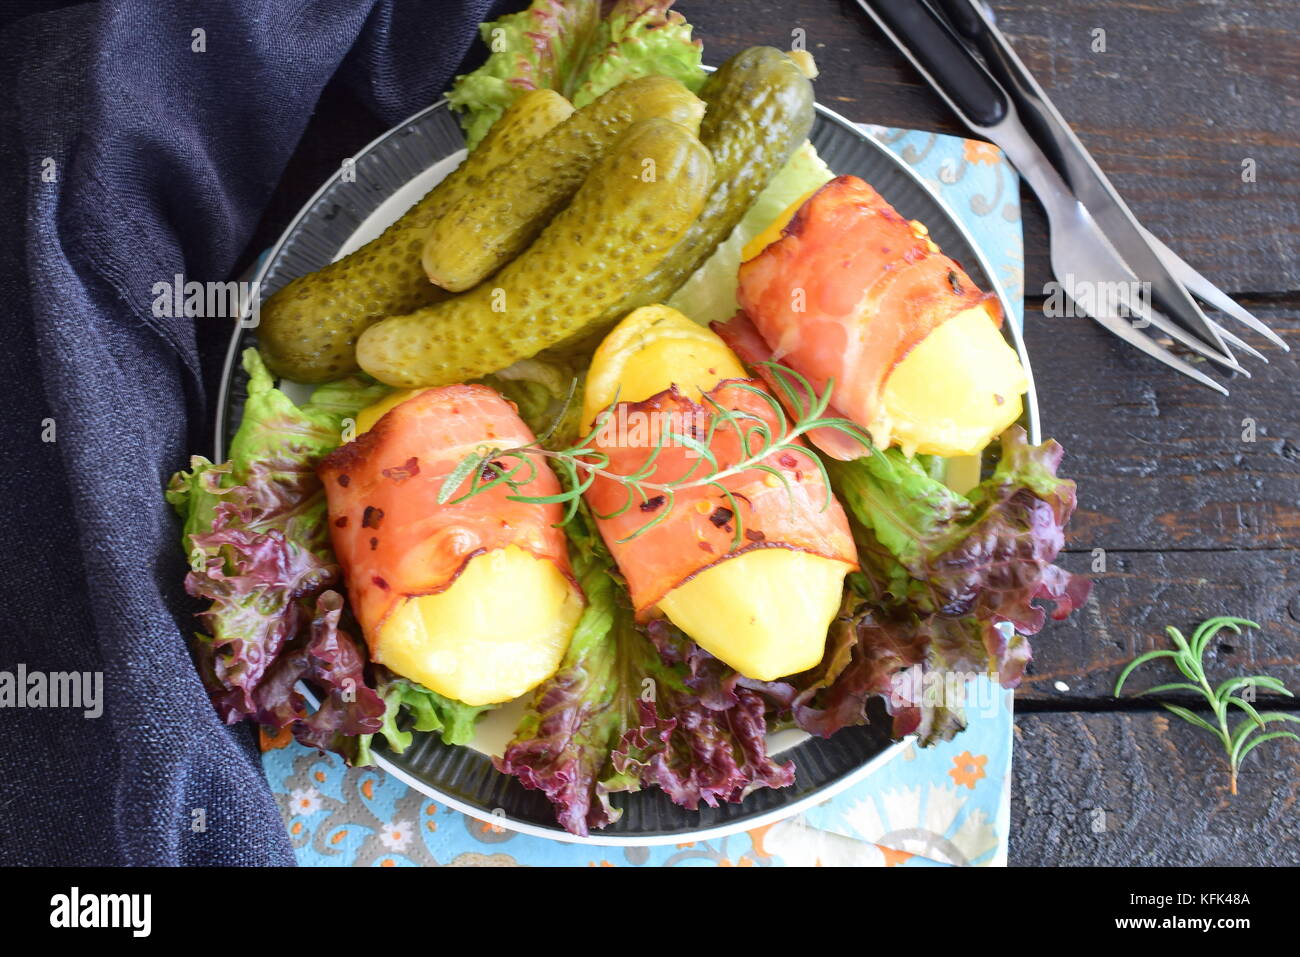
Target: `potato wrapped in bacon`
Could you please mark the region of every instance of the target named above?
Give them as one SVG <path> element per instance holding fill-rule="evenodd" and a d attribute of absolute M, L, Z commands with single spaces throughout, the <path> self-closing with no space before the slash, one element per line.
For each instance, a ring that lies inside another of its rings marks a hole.
<path fill-rule="evenodd" d="M 790 219 L 751 244 L 752 257 L 740 266 L 738 296 L 742 312 L 715 329 L 752 368 L 765 360 L 777 360 L 805 376 L 820 393 L 833 380 L 832 406 L 838 413 L 866 428 L 880 447 L 897 444 L 908 454 L 919 452 L 948 456 L 973 455 L 1018 418 L 1028 381 L 1016 355 L 1000 334 L 1002 315 L 995 296 L 980 291 L 957 262 L 942 254 L 922 224 L 902 218 L 871 186 L 855 176 L 839 176 L 800 203 Z M 810 436 L 830 456 L 847 460 L 864 454 L 861 444 L 847 435 L 823 430 Z"/>
<path fill-rule="evenodd" d="M 845 515 L 807 451 L 798 442 L 773 450 L 753 466 L 726 474 L 761 451 L 756 435 L 741 435 L 762 421 L 776 438 L 783 434 L 774 409 L 751 389 L 759 388 L 717 336 L 668 307 L 652 306 L 633 311 L 607 338 L 594 355 L 583 416 L 602 422 L 592 447 L 610 458 L 604 471 L 625 477 L 639 472 L 653 456 L 653 474 L 643 496 L 611 477 L 598 477 L 586 494 L 601 533 L 626 580 L 639 619 L 663 613 L 705 649 L 751 679 L 770 680 L 811 668 L 822 659 L 828 626 L 839 608 L 844 576 L 858 566 L 856 552 Z M 717 419 L 717 406 L 738 414 L 741 428 Z M 698 448 L 673 436 L 689 436 L 707 446 L 715 461 L 704 459 Z M 714 484 L 698 481 L 716 475 Z"/>
<path fill-rule="evenodd" d="M 507 401 L 485 385 L 455 385 L 396 395 L 358 418 L 364 434 L 327 457 L 317 469 L 327 492 L 333 546 L 343 568 L 352 607 L 370 644 L 372 659 L 437 692 L 474 706 L 515 699 L 554 673 L 562 658 L 584 602 L 569 568 L 559 506 L 512 501 L 502 485 L 460 501 L 438 501 L 445 480 L 466 456 L 483 445 L 527 446 L 535 438 Z M 559 492 L 558 480 L 540 459 L 533 479 L 519 490 L 524 495 L 543 496 Z"/>

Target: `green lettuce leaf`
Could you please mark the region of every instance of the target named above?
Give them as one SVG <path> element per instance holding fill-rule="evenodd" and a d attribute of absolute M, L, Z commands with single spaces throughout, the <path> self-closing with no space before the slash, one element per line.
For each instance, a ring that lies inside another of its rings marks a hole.
<path fill-rule="evenodd" d="M 865 720 L 864 707 L 874 696 L 886 699 L 898 735 L 920 732 L 926 741 L 952 735 L 964 725 L 954 708 L 935 707 L 917 697 L 926 674 L 993 675 L 1007 688 L 1019 683 L 1031 654 L 1028 637 L 1043 628 L 1048 612 L 1039 602 L 1053 603 L 1052 618 L 1062 619 L 1086 600 L 1092 583 L 1053 564 L 1064 543 L 1064 528 L 1075 507 L 1075 484 L 1055 474 L 1063 452 L 1055 441 L 1030 446 L 1023 429 L 1015 425 L 1002 436 L 1002 455 L 993 475 L 962 497 L 934 478 L 925 459 L 908 458 L 895 448 L 850 462 L 826 461 L 835 491 L 845 506 L 858 542 L 862 573 L 854 578 L 821 666 L 801 678 L 793 716 L 803 729 L 822 735 Z"/>
<path fill-rule="evenodd" d="M 308 549 L 328 565 L 334 561 L 324 516 L 325 499 L 314 472 L 317 461 L 349 439 L 359 411 L 391 392 L 391 388 L 361 374 L 318 387 L 301 407 L 279 389 L 256 349 L 247 349 L 242 356 L 242 364 L 249 377 L 240 426 L 232 440 L 227 462 L 217 465 L 201 456 L 192 456 L 190 472 L 180 471 L 172 479 L 165 496 L 182 517 L 182 544 L 195 568 L 202 565 L 206 554 L 195 546 L 195 535 L 212 530 L 218 504 L 242 496 L 269 507 L 271 498 L 279 498 L 279 508 L 264 508 L 253 531 L 280 530 L 290 542 Z M 245 490 L 232 497 L 232 490 Z"/>
<path fill-rule="evenodd" d="M 336 384 L 322 404 L 299 407 L 278 389 L 255 349 L 242 355 L 249 382 L 240 428 L 232 441 L 230 460 L 218 465 L 196 455 L 189 470 L 174 475 L 165 496 L 182 517 L 183 544 L 190 562 L 186 591 L 208 603 L 200 618 L 206 629 L 195 637 L 195 659 L 214 706 L 228 723 L 248 717 L 273 728 L 291 727 L 299 741 L 355 758 L 356 735 L 376 730 L 384 705 L 365 683 L 363 649 L 342 626 L 343 601 L 332 588 L 340 578 L 329 541 L 324 492 L 314 471 L 318 459 L 339 445 L 344 421 L 368 401 L 379 387 L 361 379 Z M 322 693 L 321 707 L 312 714 L 295 686 L 306 678 Z"/>
<path fill-rule="evenodd" d="M 510 104 L 524 91 L 542 88 L 557 90 L 579 108 L 625 80 L 654 73 L 674 77 L 693 90 L 703 83 L 699 44 L 691 39 L 691 28 L 678 13 L 669 11 L 673 0 L 616 0 L 603 20 L 601 0 L 534 0 L 530 8 L 481 25 L 480 34 L 491 54 L 480 68 L 457 78 L 447 96 L 452 107 L 459 112 L 469 148 L 473 149 Z"/>
<path fill-rule="evenodd" d="M 497 768 L 519 778 L 526 788 L 542 790 L 556 807 L 557 821 L 571 833 L 586 834 L 617 819 L 618 813 L 607 799 L 612 790 L 633 790 L 639 787 L 635 773 L 621 778 L 611 766 L 611 755 L 629 728 L 639 725 L 637 699 L 642 690 L 642 677 L 655 664 L 655 648 L 636 630 L 630 606 L 621 598 L 610 560 L 598 535 L 581 517 L 567 525 L 573 569 L 588 600 L 558 673 L 539 687 Z"/>
<path fill-rule="evenodd" d="M 175 474 L 166 495 L 183 519 L 183 544 L 191 560 L 186 590 L 210 604 L 200 616 L 206 630 L 194 637 L 197 663 L 215 707 L 228 723 L 247 717 L 272 728 L 291 727 L 299 742 L 339 752 L 352 763 L 369 763 L 372 736 L 381 732 L 399 752 L 410 740 L 410 732 L 398 724 L 406 712 L 415 730 L 440 731 L 450 743 L 463 743 L 472 736 L 474 720 L 486 709 L 466 706 L 381 670 L 379 692 L 366 685 L 364 647 L 343 628 L 346 611 L 341 596 L 331 588 L 341 583 L 328 532 L 326 496 L 314 469 L 322 457 L 353 437 L 357 414 L 392 390 L 362 374 L 319 386 L 301 407 L 277 387 L 256 349 L 242 355 L 249 378 L 241 422 L 225 464 L 194 456 L 190 470 Z M 304 678 L 322 694 L 321 707 L 311 713 L 296 686 Z"/>
<path fill-rule="evenodd" d="M 377 732 L 362 736 L 358 742 L 359 750 L 358 765 L 373 765 L 372 747 L 375 734 L 382 735 L 388 748 L 401 755 L 411 743 L 413 731 L 439 733 L 446 744 L 463 745 L 473 740 L 477 719 L 496 705 L 471 706 L 444 696 L 376 665 L 376 686 L 385 707 L 381 726 Z"/>
<path fill-rule="evenodd" d="M 640 629 L 614 565 L 585 507 L 568 526 L 572 564 L 589 601 L 558 672 L 536 690 L 529 709 L 496 767 L 531 789 L 542 790 L 555 807 L 558 822 L 573 834 L 585 835 L 618 819 L 621 813 L 610 801 L 611 794 L 658 786 L 677 804 L 690 809 L 739 801 L 758 787 L 785 787 L 794 781 L 793 764 L 777 764 L 766 752 L 767 715 L 772 709 L 766 691 L 745 680 L 665 623 Z"/>
<path fill-rule="evenodd" d="M 566 448 L 581 438 L 582 391 L 588 363 L 586 356 L 556 356 L 545 354 L 522 360 L 479 381 L 495 389 L 515 404 L 520 416 L 543 444 L 552 449 Z"/>
<path fill-rule="evenodd" d="M 677 80 L 693 92 L 702 85 L 706 75 L 702 68 L 702 51 L 700 43 L 692 39 L 692 28 L 679 13 L 669 10 L 674 0 L 616 0 L 605 19 L 601 22 L 569 96 L 575 107 L 581 108 L 625 81 L 648 75 L 665 75 Z"/>
<path fill-rule="evenodd" d="M 809 143 L 804 143 L 768 184 L 727 239 L 719 245 L 712 255 L 670 298 L 668 304 L 699 323 L 726 322 L 737 310 L 738 271 L 744 246 L 773 223 L 790 204 L 829 181 L 834 175 Z"/>
<path fill-rule="evenodd" d="M 532 89 L 569 90 L 583 60 L 596 35 L 600 22 L 601 0 L 535 0 L 528 9 L 480 25 L 480 35 L 491 53 L 485 63 L 473 72 L 457 77 L 447 96 L 452 108 L 462 113 L 461 121 L 469 148 L 473 149 L 510 104 L 523 92 Z"/>

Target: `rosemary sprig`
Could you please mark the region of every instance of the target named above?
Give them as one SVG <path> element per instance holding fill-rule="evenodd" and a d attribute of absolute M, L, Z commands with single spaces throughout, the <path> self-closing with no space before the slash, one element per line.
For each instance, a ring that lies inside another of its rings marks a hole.
<path fill-rule="evenodd" d="M 561 526 L 574 519 L 582 496 L 598 478 L 619 484 L 626 494 L 619 507 L 597 517 L 604 519 L 619 517 L 635 505 L 646 506 L 658 499 L 654 516 L 619 542 L 628 542 L 665 520 L 682 491 L 704 487 L 716 488 L 727 501 L 734 519 L 733 550 L 743 541 L 743 525 L 733 493 L 724 485 L 725 480 L 752 469 L 775 476 L 785 487 L 793 509 L 794 493 L 785 474 L 763 461 L 784 451 L 806 457 L 820 471 L 827 493 L 823 509 L 831 504 L 830 480 L 825 465 L 811 447 L 798 441 L 816 429 L 833 429 L 857 439 L 872 454 L 879 454 L 864 431 L 848 419 L 827 415 L 834 384 L 831 380 L 820 396 L 806 378 L 783 364 L 766 362 L 785 402 L 749 381 L 731 384 L 758 396 L 774 414 L 775 428 L 761 415 L 725 408 L 711 396 L 705 396 L 711 416 L 705 437 L 663 427 L 649 455 L 632 474 L 611 472 L 609 455 L 594 447 L 595 440 L 618 405 L 617 396 L 582 440 L 566 448 L 548 449 L 542 440 L 518 448 L 481 447 L 465 457 L 443 481 L 438 496 L 439 503 L 460 503 L 502 484 L 511 489 L 510 500 L 536 504 L 562 503 L 566 507 Z M 669 480 L 659 475 L 659 457 L 668 442 L 684 446 L 697 456 L 685 473 Z M 537 459 L 545 458 L 560 475 L 562 491 L 551 496 L 529 496 L 519 492 L 537 476 Z M 718 431 L 732 429 L 739 437 L 744 454 L 736 463 L 720 463 L 711 448 Z M 787 417 L 786 406 L 790 408 L 793 420 Z M 468 487 L 457 493 L 468 479 Z"/>
<path fill-rule="evenodd" d="M 1114 696 L 1118 697 L 1127 678 L 1140 665 L 1158 658 L 1170 658 L 1188 681 L 1167 683 L 1140 692 L 1138 696 L 1173 691 L 1191 691 L 1204 697 L 1216 717 L 1217 727 L 1187 708 L 1161 701 L 1164 708 L 1184 720 L 1213 734 L 1222 744 L 1229 761 L 1231 794 L 1238 794 L 1238 770 L 1243 759 L 1254 749 L 1267 741 L 1285 738 L 1300 741 L 1300 736 L 1290 731 L 1267 731 L 1268 725 L 1280 722 L 1300 723 L 1300 717 L 1284 712 L 1258 712 L 1252 704 L 1254 688 L 1261 688 L 1289 697 L 1294 697 L 1280 680 L 1266 675 L 1233 677 L 1213 687 L 1206 676 L 1203 658 L 1206 648 L 1217 633 L 1226 627 L 1241 635 L 1241 626 L 1260 628 L 1256 622 L 1241 618 L 1219 616 L 1207 620 L 1197 627 L 1189 641 L 1177 628 L 1171 626 L 1165 629 L 1175 647 L 1147 652 L 1133 660 L 1120 675 L 1115 685 Z M 1231 707 L 1239 708 L 1247 716 L 1231 729 L 1227 718 Z M 1239 694 L 1248 688 L 1252 689 L 1250 701 Z"/>

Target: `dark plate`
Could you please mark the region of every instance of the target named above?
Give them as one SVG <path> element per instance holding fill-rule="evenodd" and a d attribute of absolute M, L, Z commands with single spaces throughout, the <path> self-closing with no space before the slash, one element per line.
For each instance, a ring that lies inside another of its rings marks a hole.
<path fill-rule="evenodd" d="M 307 203 L 253 275 L 264 298 L 294 278 L 328 265 L 363 223 L 391 197 L 464 148 L 456 118 L 442 100 L 374 141 L 353 160 L 354 181 L 348 181 L 342 169 Z M 657 789 L 615 798 L 625 812 L 618 822 L 584 840 L 598 844 L 653 844 L 708 839 L 766 824 L 831 797 L 900 753 L 904 744 L 889 742 L 883 715 L 870 725 L 843 730 L 828 740 L 807 738 L 780 753 L 796 762 L 797 782 L 787 789 L 756 791 L 739 804 L 690 812 L 676 806 Z M 513 778 L 497 773 L 487 755 L 467 747 L 446 746 L 435 734 L 418 734 L 405 754 L 380 753 L 380 766 L 429 796 L 469 814 L 517 831 L 564 840 L 579 840 L 556 826 L 551 806 L 540 792 L 528 791 Z M 1000 285 L 967 231 L 925 182 L 893 152 L 835 113 L 820 106 L 811 139 L 825 163 L 838 174 L 855 174 L 868 181 L 905 216 L 926 223 L 934 240 L 964 267 L 980 288 L 996 290 L 1007 316 L 1014 315 Z M 216 460 L 220 462 L 238 424 L 247 381 L 237 359 L 241 351 L 256 342 L 255 329 L 239 328 L 231 339 L 218 413 Z M 1034 442 L 1039 442 L 1038 409 L 1031 377 L 1022 420 Z M 1028 374 L 1031 368 L 1018 330 L 1010 320 L 1003 325 Z M 410 195 L 411 203 L 434 182 L 428 180 Z"/>

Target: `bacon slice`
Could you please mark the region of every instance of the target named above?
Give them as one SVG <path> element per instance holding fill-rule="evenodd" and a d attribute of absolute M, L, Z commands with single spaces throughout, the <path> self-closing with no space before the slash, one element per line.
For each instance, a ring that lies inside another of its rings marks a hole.
<path fill-rule="evenodd" d="M 344 572 L 352 609 L 368 636 L 377 636 L 387 616 L 406 598 L 439 593 L 452 585 L 472 557 L 513 544 L 554 564 L 572 581 L 564 534 L 555 524 L 562 518 L 562 506 L 523 503 L 506 498 L 514 492 L 502 484 L 456 505 L 437 501 L 443 481 L 467 455 L 485 443 L 506 448 L 529 445 L 536 439 L 510 403 L 489 387 L 474 385 L 453 385 L 424 391 L 387 412 L 371 430 L 324 458 L 317 470 L 326 490 L 333 545 Z M 551 495 L 560 491 L 559 482 L 539 455 L 536 476 L 519 490 L 524 495 Z"/>
<path fill-rule="evenodd" d="M 773 353 L 743 310 L 724 323 L 714 323 L 713 328 L 749 369 L 757 371 L 774 395 L 783 395 L 769 362 L 773 362 Z M 850 461 L 869 452 L 862 441 L 839 429 L 817 429 L 808 433 L 808 437 L 824 454 L 842 461 Z M 826 414 L 835 417 L 846 417 L 831 403 Z"/>
<path fill-rule="evenodd" d="M 910 350 L 941 324 L 969 309 L 982 306 L 999 328 L 1003 318 L 995 295 L 980 292 L 958 263 L 941 253 L 922 228 L 916 227 L 893 209 L 869 184 L 854 176 L 840 176 L 823 186 L 796 213 L 779 239 L 740 267 L 738 297 L 744 315 L 713 327 L 750 366 L 765 358 L 781 362 L 805 376 L 819 393 L 834 379 L 833 411 L 865 427 L 873 422 L 885 381 Z M 810 438 L 834 458 L 854 458 L 864 453 L 861 446 L 839 434 L 823 431 Z"/>
<path fill-rule="evenodd" d="M 751 550 L 776 547 L 803 551 L 857 567 L 856 550 L 842 506 L 831 494 L 810 454 L 804 447 L 770 453 L 760 463 L 784 476 L 790 488 L 772 473 L 753 467 L 719 480 L 734 501 L 713 485 L 699 485 L 670 492 L 648 489 L 645 500 L 633 493 L 629 508 L 614 516 L 629 500 L 625 484 L 600 476 L 585 493 L 602 535 L 627 582 L 638 618 L 646 620 L 664 595 L 711 566 Z M 752 433 L 748 441 L 723 421 L 708 436 L 715 414 L 711 405 L 693 403 L 674 387 L 648 399 L 616 406 L 594 440 L 593 448 L 609 456 L 608 471 L 620 476 L 637 473 L 647 462 L 665 431 L 705 441 L 716 460 L 716 468 L 687 444 L 666 437 L 654 460 L 654 471 L 644 482 L 664 485 L 684 478 L 687 483 L 730 468 L 762 446 Z M 726 409 L 752 417 L 740 421 L 745 432 L 763 421 L 775 436 L 781 430 L 774 409 L 751 389 L 762 387 L 751 380 L 721 382 L 706 396 Z M 740 511 L 742 541 L 734 549 L 735 509 Z M 627 541 L 622 541 L 658 517 L 658 523 Z"/>

